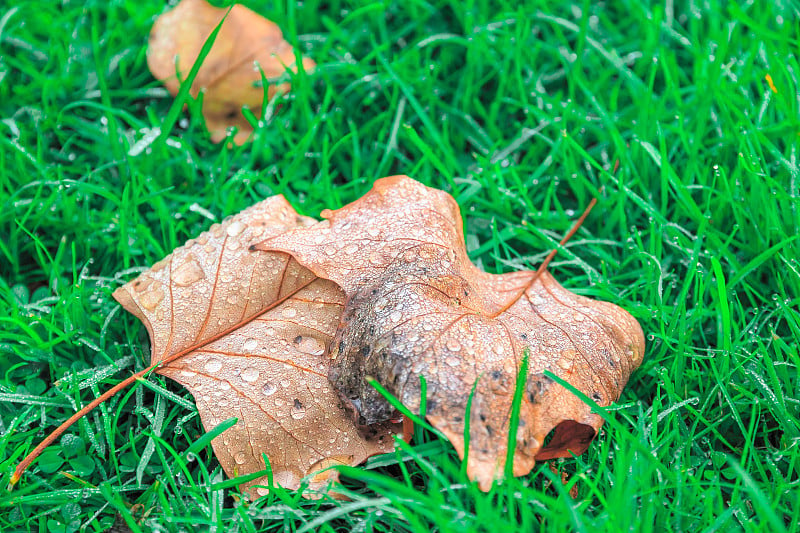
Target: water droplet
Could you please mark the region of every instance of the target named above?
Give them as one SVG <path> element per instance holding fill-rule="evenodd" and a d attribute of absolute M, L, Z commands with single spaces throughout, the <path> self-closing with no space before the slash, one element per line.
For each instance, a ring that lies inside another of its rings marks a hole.
<path fill-rule="evenodd" d="M 457 357 L 453 356 L 449 356 L 445 358 L 445 363 L 450 366 L 453 367 L 458 367 L 461 362 L 461 360 Z"/>
<path fill-rule="evenodd" d="M 451 338 L 446 341 L 446 348 L 451 351 L 453 352 L 457 352 L 461 350 L 461 344 L 456 340 L 457 339 Z"/>
<path fill-rule="evenodd" d="M 257 487 L 256 489 L 256 493 L 260 496 L 265 496 L 269 494 L 269 489 L 265 487 Z"/>
<path fill-rule="evenodd" d="M 380 229 L 376 227 L 372 226 L 369 226 L 366 231 L 368 235 L 374 238 L 378 237 L 380 234 Z"/>
<path fill-rule="evenodd" d="M 298 336 L 293 341 L 299 351 L 311 355 L 321 355 L 325 352 L 325 347 L 323 342 L 316 338 L 311 336 Z"/>
<path fill-rule="evenodd" d="M 344 250 L 345 253 L 351 255 L 357 252 L 359 248 L 358 245 L 354 244 L 349 244 L 351 245 L 346 246 Z"/>
<path fill-rule="evenodd" d="M 258 369 L 254 367 L 248 367 L 241 371 L 241 377 L 244 381 L 251 382 L 256 381 L 259 377 L 260 373 Z"/>
<path fill-rule="evenodd" d="M 378 312 L 382 311 L 386 306 L 388 302 L 386 298 L 380 297 L 375 301 L 374 305 L 374 309 L 377 313 Z"/>
<path fill-rule="evenodd" d="M 187 257 L 185 262 L 172 273 L 172 281 L 177 285 L 183 287 L 188 286 L 200 280 L 204 279 L 205 274 L 202 268 L 195 258 L 193 254 L 189 254 Z"/>
<path fill-rule="evenodd" d="M 230 224 L 227 228 L 226 232 L 229 237 L 235 237 L 241 234 L 246 228 L 246 227 L 242 222 L 238 221 L 234 221 L 234 222 Z"/>
<path fill-rule="evenodd" d="M 167 259 L 165 258 L 155 263 L 150 269 L 154 272 L 158 272 L 164 269 L 170 263 L 171 259 Z"/>
<path fill-rule="evenodd" d="M 221 360 L 211 358 L 205 363 L 204 368 L 207 372 L 213 373 L 219 371 L 223 366 Z"/>
<path fill-rule="evenodd" d="M 284 307 L 281 312 L 282 315 L 286 318 L 292 318 L 296 316 L 297 315 L 297 311 L 295 308 L 291 307 Z"/>
<path fill-rule="evenodd" d="M 237 464 L 244 464 L 246 460 L 246 456 L 245 452 L 241 451 L 235 454 L 234 459 Z"/>
<path fill-rule="evenodd" d="M 286 404 L 284 399 L 280 397 L 276 397 L 274 400 L 274 405 L 277 407 L 281 407 Z"/>
<path fill-rule="evenodd" d="M 256 339 L 252 338 L 248 338 L 243 344 L 243 349 L 248 352 L 254 351 L 257 347 L 258 346 L 258 342 Z"/>
<path fill-rule="evenodd" d="M 285 388 L 288 388 L 290 385 L 291 384 L 289 380 L 285 380 L 285 379 L 280 381 L 280 385 Z"/>
<path fill-rule="evenodd" d="M 306 410 L 302 403 L 297 399 L 295 399 L 292 408 L 290 409 L 290 413 L 293 418 L 298 420 L 304 418 L 305 414 L 306 414 Z"/>
<path fill-rule="evenodd" d="M 156 288 L 152 290 L 143 294 L 139 297 L 139 301 L 140 305 L 148 311 L 153 312 L 158 305 L 163 301 L 165 294 L 160 288 Z"/>
<path fill-rule="evenodd" d="M 583 314 L 576 312 L 572 315 L 573 320 L 577 322 L 582 322 L 585 320 L 585 316 Z"/>
<path fill-rule="evenodd" d="M 277 388 L 274 384 L 270 382 L 266 382 L 263 386 L 262 391 L 265 396 L 270 396 L 276 392 Z"/>
<path fill-rule="evenodd" d="M 557 365 L 563 369 L 565 370 L 569 370 L 572 368 L 573 364 L 573 360 L 571 359 L 562 359 L 564 358 L 557 360 Z"/>
<path fill-rule="evenodd" d="M 383 254 L 379 251 L 373 251 L 369 256 L 369 262 L 374 265 L 378 266 L 382 265 L 384 261 L 383 258 Z"/>

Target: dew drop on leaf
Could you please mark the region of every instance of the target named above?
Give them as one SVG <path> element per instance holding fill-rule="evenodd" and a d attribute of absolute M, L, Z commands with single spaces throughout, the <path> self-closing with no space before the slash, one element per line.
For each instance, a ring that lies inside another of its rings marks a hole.
<path fill-rule="evenodd" d="M 302 403 L 297 399 L 295 399 L 292 407 L 290 410 L 291 417 L 297 420 L 304 418 L 306 413 L 306 410 Z"/>
<path fill-rule="evenodd" d="M 299 351 L 311 355 L 322 355 L 325 350 L 325 346 L 323 342 L 312 336 L 299 336 L 294 339 L 294 343 Z"/>
<path fill-rule="evenodd" d="M 205 278 L 205 274 L 202 268 L 192 254 L 189 254 L 186 262 L 185 262 L 174 271 L 172 275 L 172 280 L 177 286 L 185 287 L 197 282 Z"/>
<path fill-rule="evenodd" d="M 237 220 L 231 223 L 227 228 L 226 232 L 229 237 L 235 237 L 244 232 L 245 226 L 242 222 Z"/>
<path fill-rule="evenodd" d="M 157 288 L 143 294 L 139 297 L 139 301 L 140 305 L 148 311 L 153 312 L 158 305 L 163 301 L 164 297 L 164 293 L 161 289 Z"/>
<path fill-rule="evenodd" d="M 461 344 L 456 339 L 452 338 L 451 338 L 446 341 L 446 348 L 449 350 L 453 352 L 457 352 L 461 350 Z"/>
<path fill-rule="evenodd" d="M 222 363 L 220 360 L 211 358 L 205 363 L 204 368 L 207 372 L 214 373 L 218 371 L 222 368 Z"/>
<path fill-rule="evenodd" d="M 259 377 L 260 373 L 258 369 L 254 367 L 248 367 L 241 371 L 241 377 L 244 381 L 251 382 L 256 381 Z"/>
<path fill-rule="evenodd" d="M 244 350 L 250 352 L 254 351 L 257 347 L 258 346 L 258 342 L 256 339 L 252 338 L 248 338 L 243 344 L 243 346 L 242 346 Z"/>

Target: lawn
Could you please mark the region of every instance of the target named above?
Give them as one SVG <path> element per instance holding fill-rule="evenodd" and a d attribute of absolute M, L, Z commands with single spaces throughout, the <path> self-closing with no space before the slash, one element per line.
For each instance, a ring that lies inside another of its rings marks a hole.
<path fill-rule="evenodd" d="M 663 5 L 636 0 L 491 2 L 480 0 L 248 3 L 281 26 L 286 39 L 319 64 L 259 127 L 252 143 L 233 148 L 211 143 L 195 104 L 173 123 L 167 119 L 173 100 L 146 68 L 148 30 L 165 5 L 154 0 L 34 1 L 0 7 L 0 484 L 5 488 L 15 466 L 46 434 L 95 397 L 149 363 L 145 328 L 111 298 L 112 291 L 210 225 L 270 195 L 281 194 L 309 217 L 359 198 L 376 178 L 401 173 L 453 194 L 463 210 L 469 255 L 483 270 L 496 273 L 536 268 L 593 197 L 599 202 L 576 236 L 560 251 L 549 270 L 569 290 L 623 306 L 639 320 L 647 337 L 646 354 L 594 443 L 579 457 L 538 464 L 528 476 L 506 481 L 485 494 L 467 479 L 451 446 L 426 432 L 406 451 L 341 470 L 351 501 L 309 500 L 282 489 L 249 503 L 223 475 L 209 445 L 188 450 L 204 433 L 189 393 L 171 381 L 156 375 L 114 397 L 68 430 L 28 471 L 12 492 L 0 491 L 0 531 L 104 531 L 117 521 L 136 531 L 741 531 L 800 531 L 800 163 L 800 11 L 789 2 L 668 1 Z"/>

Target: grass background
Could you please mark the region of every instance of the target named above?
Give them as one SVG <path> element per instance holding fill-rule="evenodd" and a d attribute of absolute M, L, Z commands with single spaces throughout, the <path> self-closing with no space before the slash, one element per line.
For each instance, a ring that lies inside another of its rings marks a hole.
<path fill-rule="evenodd" d="M 0 486 L 26 452 L 80 406 L 147 363 L 145 329 L 110 298 L 112 290 L 209 225 L 269 195 L 283 193 L 302 213 L 314 216 L 360 197 L 375 178 L 400 172 L 453 193 L 462 207 L 470 256 L 489 272 L 535 267 L 594 196 L 600 204 L 550 269 L 567 288 L 624 306 L 640 320 L 649 341 L 646 356 L 589 452 L 575 459 L 554 461 L 483 494 L 465 478 L 452 448 L 428 434 L 400 457 L 344 471 L 352 502 L 310 501 L 280 489 L 254 503 L 244 502 L 222 475 L 208 445 L 191 457 L 186 449 L 203 434 L 189 394 L 159 376 L 116 397 L 74 426 L 33 466 L 13 492 L 0 492 L 0 531 L 103 531 L 117 520 L 143 530 L 176 531 L 423 531 L 797 531 L 800 520 L 800 314 L 800 241 L 798 8 L 788 1 L 744 2 L 539 1 L 503 2 L 448 0 L 381 2 L 318 1 L 249 5 L 280 24 L 287 39 L 320 64 L 315 74 L 295 80 L 296 89 L 250 144 L 232 149 L 210 143 L 197 114 L 183 116 L 162 142 L 136 145 L 161 126 L 173 101 L 146 70 L 146 36 L 162 1 L 39 1 L 0 8 Z"/>

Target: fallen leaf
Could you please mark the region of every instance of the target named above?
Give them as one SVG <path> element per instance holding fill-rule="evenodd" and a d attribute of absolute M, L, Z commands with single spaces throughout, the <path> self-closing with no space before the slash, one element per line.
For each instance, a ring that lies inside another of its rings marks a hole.
<path fill-rule="evenodd" d="M 262 453 L 269 457 L 275 484 L 292 489 L 299 488 L 301 478 L 335 464 L 357 465 L 372 455 L 393 450 L 392 433 L 400 432 L 400 425 L 388 423 L 376 426 L 368 439 L 361 435 L 341 405 L 338 396 L 328 380 L 328 350 L 342 313 L 344 294 L 334 282 L 318 278 L 284 252 L 250 252 L 250 245 L 291 228 L 311 225 L 316 221 L 298 215 L 280 195 L 258 203 L 189 242 L 113 293 L 115 298 L 145 324 L 151 340 L 151 363 L 164 362 L 156 371 L 183 384 L 194 396 L 203 425 L 207 431 L 226 419 L 237 416 L 238 422 L 211 442 L 215 453 L 227 475 L 248 474 L 265 469 Z M 311 478 L 310 489 L 321 489 L 336 473 L 330 470 Z M 243 490 L 267 483 L 266 476 L 242 485 Z M 263 495 L 266 488 L 254 487 L 253 494 Z"/>
<path fill-rule="evenodd" d="M 203 91 L 203 113 L 213 141 L 218 142 L 226 138 L 226 129 L 234 125 L 238 130 L 233 140 L 237 145 L 245 142 L 253 130 L 241 111 L 242 106 L 248 106 L 255 116 L 260 118 L 264 93 L 262 85 L 262 72 L 267 79 L 278 78 L 288 70 L 297 71 L 295 52 L 283 38 L 279 26 L 241 5 L 234 5 L 224 22 L 209 53 L 192 84 L 191 93 L 195 98 Z M 151 31 L 147 58 L 149 67 L 154 76 L 164 83 L 173 96 L 177 94 L 182 81 L 186 79 L 206 40 L 229 10 L 214 7 L 204 0 L 182 0 L 176 7 L 158 18 Z M 287 92 L 290 87 L 288 83 L 272 84 L 268 86 L 267 97 L 271 98 L 279 92 Z M 310 58 L 302 58 L 303 69 L 309 72 L 316 64 Z"/>
<path fill-rule="evenodd" d="M 583 400 L 544 374 L 549 370 L 603 407 L 617 400 L 632 371 L 640 364 L 644 349 L 643 331 L 636 320 L 616 305 L 579 296 L 563 288 L 548 272 L 524 271 L 501 275 L 484 274 L 471 263 L 465 249 L 460 211 L 450 195 L 424 186 L 403 175 L 378 180 L 368 195 L 336 211 L 324 210 L 322 222 L 292 229 L 264 240 L 257 249 L 286 252 L 319 277 L 335 282 L 346 294 L 346 307 L 332 346 L 329 377 L 361 425 L 384 423 L 393 416 L 393 407 L 370 385 L 368 378 L 373 378 L 413 411 L 421 405 L 421 376 L 427 383 L 427 419 L 451 441 L 462 459 L 465 453 L 465 415 L 472 385 L 478 381 L 469 416 L 469 448 L 467 472 L 486 491 L 503 473 L 509 437 L 509 421 L 518 370 L 526 352 L 530 360 L 516 438 L 513 472 L 516 476 L 528 473 L 537 460 L 583 453 L 604 421 Z M 545 447 L 546 436 L 555 429 L 551 442 Z"/>
<path fill-rule="evenodd" d="M 422 408 L 422 381 L 426 383 L 426 418 L 450 440 L 483 491 L 504 475 L 506 456 L 512 456 L 512 475 L 526 475 L 537 461 L 584 452 L 604 420 L 593 411 L 592 401 L 603 407 L 617 400 L 632 371 L 641 363 L 645 342 L 639 323 L 618 306 L 581 297 L 561 287 L 546 270 L 547 261 L 537 270 L 498 275 L 483 273 L 470 262 L 465 249 L 459 209 L 452 197 L 402 175 L 379 180 L 367 195 L 337 211 L 323 210 L 321 223 L 298 215 L 282 197 L 268 198 L 186 244 L 113 294 L 123 306 L 142 320 L 150 334 L 152 365 L 113 387 L 71 417 L 21 461 L 9 482 L 12 486 L 43 449 L 89 410 L 153 369 L 184 384 L 195 397 L 206 430 L 233 416 L 239 421 L 212 442 L 216 454 L 229 476 L 262 470 L 261 454 L 269 456 L 275 483 L 296 489 L 305 475 L 314 489 L 323 488 L 337 474 L 327 466 L 356 463 L 393 447 L 392 435 L 402 430 L 393 407 L 372 385 L 374 379 L 414 411 Z M 517 431 L 509 436 L 512 399 L 522 390 Z M 263 495 L 264 476 L 243 486 Z M 519 389 L 516 380 L 527 359 L 527 371 Z M 508 451 L 508 439 L 514 438 L 514 455 Z"/>

